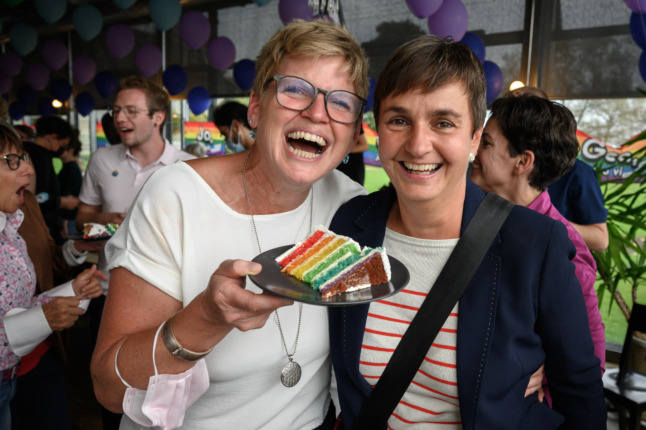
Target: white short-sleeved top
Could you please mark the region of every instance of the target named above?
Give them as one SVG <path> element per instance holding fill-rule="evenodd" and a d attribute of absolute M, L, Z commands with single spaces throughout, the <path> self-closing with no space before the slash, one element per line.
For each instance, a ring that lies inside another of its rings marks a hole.
<path fill-rule="evenodd" d="M 179 160 L 188 160 L 196 157 L 176 148 L 166 140 L 164 150 L 157 161 L 143 167 L 137 158 L 132 156 L 128 147 L 122 144 L 111 145 L 98 149 L 91 157 L 83 181 L 79 197 L 80 201 L 89 205 L 102 207 L 102 212 L 126 212 L 136 197 L 138 192 L 152 173 Z M 98 268 L 107 274 L 107 265 L 104 254 L 100 251 Z M 107 281 L 102 281 L 102 286 L 106 294 L 108 285 Z"/>
<path fill-rule="evenodd" d="M 237 213 L 225 204 L 203 179 L 185 163 L 177 163 L 151 176 L 121 227 L 105 248 L 110 268 L 124 267 L 186 305 L 205 288 L 212 274 L 224 259 L 251 259 L 259 253 L 250 216 Z M 294 358 L 303 368 L 302 378 L 295 387 L 287 388 L 281 384 L 280 373 L 287 360 L 276 321 L 272 315 L 263 328 L 246 332 L 231 331 L 206 358 L 212 386 L 187 412 L 183 428 L 313 429 L 322 423 L 329 405 L 330 362 L 327 311 L 324 307 L 304 305 L 299 340 Z M 286 213 L 254 216 L 262 251 L 294 243 L 308 236 L 310 227 L 310 199 L 314 196 L 313 226 L 329 224 L 338 207 L 352 197 L 365 193 L 364 189 L 341 173 L 335 171 L 314 184 L 314 192 L 297 208 Z M 292 351 L 297 330 L 299 305 L 295 305 L 278 310 L 288 350 Z M 262 291 L 248 280 L 245 288 L 258 294 Z"/>

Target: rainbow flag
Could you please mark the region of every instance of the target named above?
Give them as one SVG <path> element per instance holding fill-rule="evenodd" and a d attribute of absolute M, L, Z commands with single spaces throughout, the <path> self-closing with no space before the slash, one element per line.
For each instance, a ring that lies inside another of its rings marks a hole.
<path fill-rule="evenodd" d="M 377 132 L 373 130 L 364 122 L 363 127 L 364 133 L 370 149 L 364 152 L 364 164 L 374 166 L 381 167 L 377 147 Z"/>
<path fill-rule="evenodd" d="M 212 122 L 186 122 L 184 126 L 184 134 L 185 144 L 187 145 L 194 142 L 200 142 L 206 145 L 206 152 L 207 156 L 211 156 L 224 155 L 226 152 L 226 147 L 224 143 L 224 137 L 220 132 L 216 125 Z"/>
<path fill-rule="evenodd" d="M 581 147 L 579 158 L 583 161 L 591 165 L 601 163 L 602 171 L 602 180 L 605 181 L 624 178 L 629 176 L 633 171 L 646 162 L 644 149 L 646 146 L 646 131 L 636 135 L 620 146 L 604 143 L 589 135 L 581 131 L 577 130 L 577 138 Z"/>
<path fill-rule="evenodd" d="M 96 126 L 96 136 L 97 148 L 98 148 L 110 145 L 106 136 L 102 123 L 99 121 L 97 121 Z"/>

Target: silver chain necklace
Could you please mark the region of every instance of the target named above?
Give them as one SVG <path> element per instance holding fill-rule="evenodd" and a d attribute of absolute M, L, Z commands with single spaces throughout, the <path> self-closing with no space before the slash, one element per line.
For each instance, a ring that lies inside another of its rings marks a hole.
<path fill-rule="evenodd" d="M 302 315 L 302 301 L 299 305 L 299 315 L 297 331 L 292 353 L 290 354 L 287 348 L 279 316 L 276 309 L 274 312 L 281 339 L 286 355 L 289 361 L 283 368 L 281 372 L 281 382 L 286 387 L 294 387 L 300 380 L 302 371 L 300 365 L 292 359 L 296 352 L 300 332 Z M 254 217 L 252 207 L 247 188 L 245 176 L 248 161 L 250 153 L 250 150 L 246 156 L 242 172 L 242 178 L 245 195 L 249 208 L 250 215 L 259 253 L 263 253 L 261 247 Z M 310 222 L 309 231 L 312 232 L 313 210 L 313 203 L 314 197 L 313 186 L 310 190 L 312 194 L 310 202 Z"/>

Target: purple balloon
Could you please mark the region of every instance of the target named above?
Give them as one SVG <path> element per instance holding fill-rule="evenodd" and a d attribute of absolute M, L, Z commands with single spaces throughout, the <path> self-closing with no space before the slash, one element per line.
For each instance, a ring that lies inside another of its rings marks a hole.
<path fill-rule="evenodd" d="M 311 20 L 313 17 L 313 12 L 308 3 L 308 0 L 279 0 L 279 15 L 281 20 L 285 25 L 295 19 Z"/>
<path fill-rule="evenodd" d="M 108 50 L 114 58 L 123 58 L 131 52 L 135 44 L 135 38 L 131 29 L 126 24 L 115 24 L 110 27 L 106 33 L 106 42 Z"/>
<path fill-rule="evenodd" d="M 76 109 L 82 116 L 86 116 L 94 110 L 95 104 L 94 100 L 91 94 L 87 92 L 82 92 L 77 95 L 75 99 L 75 103 Z"/>
<path fill-rule="evenodd" d="M 646 0 L 624 0 L 625 3 L 633 12 L 638 13 L 645 13 L 646 11 Z"/>
<path fill-rule="evenodd" d="M 419 18 L 426 18 L 434 13 L 441 7 L 444 0 L 406 0 L 408 7 L 413 14 Z"/>
<path fill-rule="evenodd" d="M 194 10 L 185 13 L 181 18 L 179 27 L 180 31 L 180 36 L 183 42 L 191 49 L 200 49 L 208 40 L 211 33 L 211 27 L 209 21 L 201 12 Z"/>
<path fill-rule="evenodd" d="M 232 41 L 226 37 L 218 37 L 212 40 L 209 46 L 208 51 L 209 61 L 213 67 L 219 70 L 226 70 L 233 64 L 236 54 L 236 50 Z"/>
<path fill-rule="evenodd" d="M 96 73 L 96 64 L 91 58 L 87 57 L 78 57 L 73 61 L 72 68 L 74 80 L 78 83 L 82 85 L 89 83 L 94 77 Z"/>
<path fill-rule="evenodd" d="M 475 33 L 467 32 L 461 40 L 461 42 L 467 45 L 472 51 L 480 61 L 483 64 L 485 60 L 485 45 L 482 39 Z"/>
<path fill-rule="evenodd" d="M 12 79 L 12 77 L 1 71 L 0 72 L 0 94 L 6 94 L 10 91 L 13 84 Z"/>
<path fill-rule="evenodd" d="M 44 64 L 38 63 L 33 63 L 27 67 L 25 74 L 26 80 L 27 82 L 34 90 L 39 91 L 44 89 L 49 81 L 50 77 L 50 72 Z"/>
<path fill-rule="evenodd" d="M 21 57 L 17 54 L 11 51 L 10 51 L 0 54 L 0 70 L 6 74 L 12 77 L 18 75 L 21 70 L 23 65 L 23 61 Z"/>
<path fill-rule="evenodd" d="M 151 44 L 147 44 L 140 47 L 136 55 L 136 64 L 141 73 L 146 77 L 149 77 L 158 72 L 162 64 L 162 55 L 161 50 L 156 46 Z"/>
<path fill-rule="evenodd" d="M 108 98 L 113 95 L 116 91 L 118 87 L 118 81 L 112 72 L 106 70 L 98 73 L 94 79 L 94 83 L 98 93 L 104 98 Z"/>
<path fill-rule="evenodd" d="M 486 60 L 484 63 L 484 71 L 486 79 L 486 88 L 487 86 L 486 101 L 487 105 L 494 101 L 502 89 L 503 79 L 503 74 L 501 70 L 497 64 L 491 61 Z"/>
<path fill-rule="evenodd" d="M 68 48 L 63 42 L 57 39 L 53 39 L 48 41 L 43 45 L 42 54 L 45 63 L 50 69 L 55 71 L 60 69 L 68 62 Z"/>
<path fill-rule="evenodd" d="M 631 35 L 635 43 L 642 49 L 646 49 L 646 14 L 641 14 L 632 12 L 630 17 L 629 26 Z"/>
<path fill-rule="evenodd" d="M 9 112 L 11 119 L 15 120 L 19 120 L 25 116 L 26 112 L 26 110 L 24 106 L 23 106 L 18 102 L 14 102 L 9 105 Z"/>
<path fill-rule="evenodd" d="M 200 86 L 198 86 L 191 89 L 187 95 L 187 101 L 190 109 L 195 115 L 199 115 L 208 109 L 210 105 L 211 99 L 210 95 L 206 89 Z"/>
<path fill-rule="evenodd" d="M 256 75 L 255 68 L 255 62 L 249 59 L 243 59 L 238 62 L 234 67 L 233 76 L 236 83 L 241 89 L 245 91 L 250 90 L 253 86 L 254 80 Z"/>
<path fill-rule="evenodd" d="M 465 5 L 459 0 L 444 0 L 440 8 L 432 15 L 428 19 L 428 28 L 431 33 L 441 38 L 445 38 L 451 36 L 454 40 L 458 41 L 462 39 L 466 32 L 468 27 L 468 15 Z"/>

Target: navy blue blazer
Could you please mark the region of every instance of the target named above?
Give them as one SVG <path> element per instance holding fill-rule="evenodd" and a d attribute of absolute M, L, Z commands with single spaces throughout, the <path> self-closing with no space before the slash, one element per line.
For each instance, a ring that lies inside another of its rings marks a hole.
<path fill-rule="evenodd" d="M 523 207 L 515 205 L 459 301 L 457 344 L 457 371 L 459 400 L 463 429 L 606 429 L 606 413 L 599 361 L 594 355 L 584 299 L 571 262 L 576 250 L 568 238 L 563 224 Z M 372 388 L 359 372 L 359 359 L 369 304 L 330 309 L 330 333 L 332 356 L 345 428 L 350 429 Z M 339 234 L 350 236 L 363 245 L 374 247 L 383 243 L 387 218 L 397 195 L 391 187 L 366 196 L 355 197 L 340 208 L 333 219 L 330 229 Z M 553 402 L 553 409 L 538 400 L 536 394 L 524 397 L 530 376 L 545 362 L 545 370 Z M 461 232 L 486 194 L 469 180 L 465 199 Z"/>

